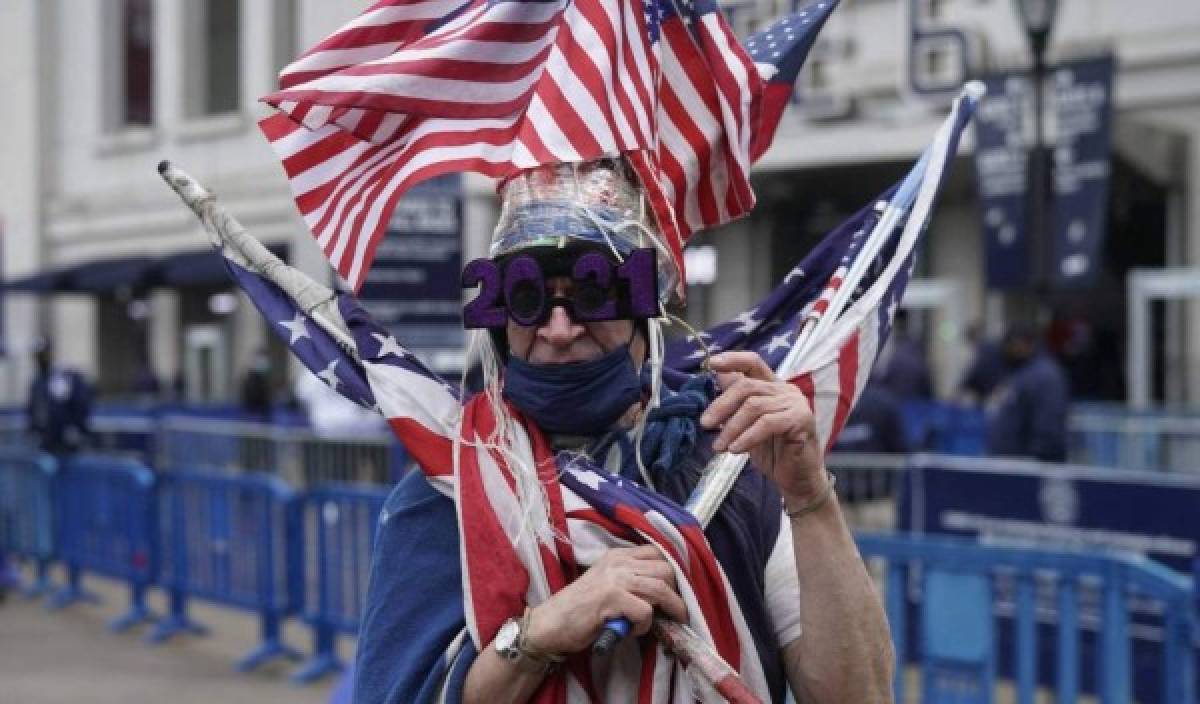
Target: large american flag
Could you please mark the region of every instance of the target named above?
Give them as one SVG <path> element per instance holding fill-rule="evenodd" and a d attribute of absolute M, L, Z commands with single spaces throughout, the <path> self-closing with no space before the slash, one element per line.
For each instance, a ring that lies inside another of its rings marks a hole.
<path fill-rule="evenodd" d="M 803 60 L 837 0 L 819 0 L 747 40 L 748 51 L 736 40 L 714 0 L 383 0 L 282 70 L 279 90 L 263 99 L 279 110 L 259 123 L 284 166 L 300 212 L 330 261 L 356 291 L 364 280 L 393 208 L 405 190 L 419 181 L 447 172 L 472 171 L 498 178 L 545 163 L 583 161 L 606 155 L 626 154 L 643 182 L 663 233 L 682 269 L 682 247 L 693 232 L 743 216 L 755 204 L 748 177 L 751 164 L 769 145 Z"/>

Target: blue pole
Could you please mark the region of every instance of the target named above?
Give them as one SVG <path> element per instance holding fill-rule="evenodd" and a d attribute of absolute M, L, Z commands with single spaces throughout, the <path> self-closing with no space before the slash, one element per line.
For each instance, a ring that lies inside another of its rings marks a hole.
<path fill-rule="evenodd" d="M 1059 579 L 1058 590 L 1058 608 L 1059 614 L 1057 668 L 1058 679 L 1056 701 L 1063 702 L 1073 702 L 1078 698 L 1079 680 L 1079 661 L 1078 587 L 1073 577 L 1064 576 Z"/>
<path fill-rule="evenodd" d="M 1017 623 L 1017 704 L 1033 704 L 1036 684 L 1037 639 L 1036 635 L 1035 586 L 1032 572 L 1023 570 L 1016 576 L 1017 584 Z"/>

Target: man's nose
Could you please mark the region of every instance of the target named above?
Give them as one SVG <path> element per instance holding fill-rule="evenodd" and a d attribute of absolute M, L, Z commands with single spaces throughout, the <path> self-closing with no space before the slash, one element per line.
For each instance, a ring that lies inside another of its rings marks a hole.
<path fill-rule="evenodd" d="M 548 318 L 538 329 L 538 336 L 551 345 L 564 346 L 571 344 L 584 332 L 584 326 L 572 320 L 563 305 L 556 305 L 551 308 Z"/>

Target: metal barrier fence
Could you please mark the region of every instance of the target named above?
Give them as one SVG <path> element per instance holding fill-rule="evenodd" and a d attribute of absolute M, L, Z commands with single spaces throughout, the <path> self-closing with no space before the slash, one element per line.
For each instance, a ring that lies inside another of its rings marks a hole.
<path fill-rule="evenodd" d="M 0 448 L 0 552 L 19 558 L 33 561 L 36 572 L 35 582 L 25 590 L 28 597 L 38 596 L 50 588 L 48 571 L 55 552 L 55 513 L 53 503 L 53 492 L 57 463 L 49 455 L 11 448 Z"/>
<path fill-rule="evenodd" d="M 166 417 L 160 422 L 157 440 L 157 468 L 168 471 L 178 468 L 211 470 L 228 473 L 259 472 L 274 474 L 295 487 L 306 488 L 328 483 L 345 483 L 390 484 L 407 470 L 407 458 L 402 446 L 389 436 L 334 438 L 318 436 L 311 429 L 263 423 L 182 417 Z"/>
<path fill-rule="evenodd" d="M 132 461 L 95 457 L 79 457 L 65 461 L 57 478 L 59 543 L 58 554 L 67 569 L 68 583 L 52 597 L 51 608 L 60 608 L 76 601 L 94 598 L 83 590 L 81 582 L 82 572 L 87 571 L 127 581 L 130 589 L 130 609 L 110 624 L 113 631 L 121 631 L 152 617 L 145 603 L 145 593 L 157 577 L 159 553 L 156 526 L 155 477 L 145 466 Z"/>
<path fill-rule="evenodd" d="M 336 653 L 337 633 L 357 634 L 365 596 L 373 546 L 382 508 L 388 494 L 386 490 L 354 486 L 327 485 L 305 493 L 302 498 L 299 538 L 303 553 L 302 618 L 314 628 L 314 656 L 292 678 L 299 682 L 312 681 L 343 667 Z"/>
<path fill-rule="evenodd" d="M 826 466 L 837 478 L 837 494 L 848 524 L 855 530 L 882 531 L 893 531 L 897 525 L 897 510 L 896 499 L 909 463 L 906 455 L 855 453 L 833 453 L 826 458 Z"/>
<path fill-rule="evenodd" d="M 946 538 L 861 534 L 856 538 L 864 557 L 886 559 L 886 601 L 898 662 L 906 662 L 910 587 L 916 577 L 920 604 L 938 606 L 919 610 L 922 702 L 926 704 L 992 702 L 996 686 L 997 658 L 996 596 L 1000 579 L 1015 585 L 1015 679 L 1017 702 L 1034 702 L 1037 677 L 1037 633 L 1039 612 L 1038 591 L 1048 586 L 1057 612 L 1056 701 L 1073 703 L 1081 693 L 1081 596 L 1091 590 L 1099 593 L 1099 640 L 1096 690 L 1103 704 L 1122 704 L 1133 701 L 1132 646 L 1127 599 L 1149 599 L 1162 603 L 1163 657 L 1161 700 L 1172 704 L 1195 702 L 1195 640 L 1200 633 L 1191 580 L 1149 560 L 1134 556 L 1100 555 L 992 546 Z M 896 669 L 895 701 L 904 702 L 903 668 Z"/>
<path fill-rule="evenodd" d="M 177 472 L 160 476 L 159 495 L 159 536 L 163 548 L 159 583 L 169 593 L 170 613 L 149 636 L 151 642 L 161 642 L 181 632 L 203 632 L 203 627 L 191 621 L 187 613 L 187 600 L 196 598 L 257 613 L 260 618 L 262 640 L 259 646 L 236 664 L 239 671 L 249 671 L 276 657 L 299 658 L 299 654 L 281 641 L 281 622 L 296 609 L 297 600 L 292 590 L 295 556 L 288 553 L 295 527 L 295 496 L 279 479 L 261 476 L 229 477 Z"/>
<path fill-rule="evenodd" d="M 1075 411 L 1069 421 L 1069 453 L 1072 461 L 1097 466 L 1142 470 L 1200 473 L 1200 415 L 1172 414 L 1153 412 L 1132 412 L 1123 407 L 1115 408 L 1092 407 Z"/>

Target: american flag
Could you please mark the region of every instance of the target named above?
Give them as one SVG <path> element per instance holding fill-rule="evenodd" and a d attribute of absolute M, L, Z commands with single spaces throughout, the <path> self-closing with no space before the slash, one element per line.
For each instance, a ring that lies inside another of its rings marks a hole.
<path fill-rule="evenodd" d="M 816 418 L 818 432 L 827 450 L 832 447 L 864 385 L 887 337 L 912 272 L 917 240 L 928 223 L 933 202 L 981 94 L 977 83 L 963 92 L 932 145 L 905 178 L 828 234 L 761 302 L 732 319 L 667 345 L 664 365 L 680 374 L 698 371 L 706 355 L 731 350 L 754 350 L 777 372 L 789 355 L 800 357 L 797 367 L 785 370 L 784 376 L 806 394 Z M 822 325 L 808 336 L 806 348 L 793 353 L 807 321 Z"/>
<path fill-rule="evenodd" d="M 682 248 L 691 233 L 745 215 L 755 203 L 749 180 L 750 165 L 770 143 L 803 59 L 838 0 L 821 0 L 748 39 L 749 53 L 738 43 L 714 0 L 383 0 L 282 70 L 279 90 L 263 99 L 278 110 L 259 124 L 284 166 L 300 212 L 330 261 L 355 291 L 361 285 L 398 199 L 413 184 L 444 172 L 475 171 L 497 179 L 545 163 L 581 161 L 625 153 L 639 175 L 664 235 L 682 269 Z"/>

